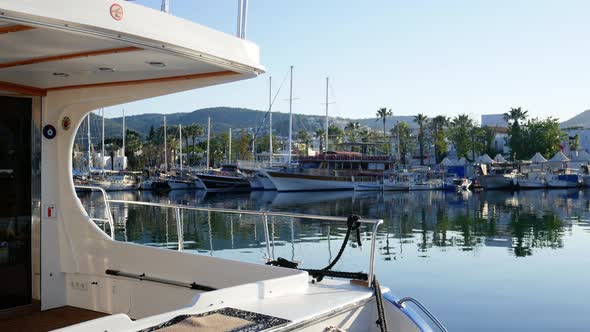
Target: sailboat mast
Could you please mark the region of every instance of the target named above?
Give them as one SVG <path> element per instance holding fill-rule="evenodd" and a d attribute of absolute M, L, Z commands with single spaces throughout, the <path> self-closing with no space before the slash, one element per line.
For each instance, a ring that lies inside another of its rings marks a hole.
<path fill-rule="evenodd" d="M 325 125 L 325 151 L 328 151 L 329 129 L 329 119 L 328 115 L 329 107 L 329 91 L 328 93 L 329 85 L 329 77 L 326 77 L 326 99 L 325 106 L 326 110 Z"/>
<path fill-rule="evenodd" d="M 122 131 L 123 129 L 122 136 L 122 153 L 123 161 L 125 158 L 125 150 L 126 130 L 125 115 L 125 111 L 123 108 L 122 113 Z"/>
<path fill-rule="evenodd" d="M 272 123 L 272 77 L 269 77 L 269 166 L 272 167 L 273 150 Z"/>
<path fill-rule="evenodd" d="M 101 112 L 102 120 L 102 139 L 101 145 L 102 149 L 101 150 L 101 169 L 104 176 L 105 150 L 105 124 L 104 113 L 104 109 L 103 107 Z"/>
<path fill-rule="evenodd" d="M 182 173 L 183 168 L 182 151 L 182 127 L 180 123 L 179 125 L 179 150 L 180 154 L 179 154 L 180 172 Z"/>
<path fill-rule="evenodd" d="M 91 158 L 91 136 L 90 121 L 90 117 L 91 113 L 89 113 L 87 117 L 87 144 L 88 164 L 88 170 L 90 174 L 91 168 L 91 163 L 92 165 Z"/>
<path fill-rule="evenodd" d="M 166 120 L 166 116 L 163 117 L 164 131 L 164 171 L 166 172 L 168 171 L 167 156 L 167 129 Z"/>
<path fill-rule="evenodd" d="M 210 158 L 210 141 L 211 123 L 211 119 L 212 118 L 208 117 L 208 122 L 207 141 L 207 153 L 206 166 L 207 170 L 209 170 Z"/>
<path fill-rule="evenodd" d="M 292 156 L 292 114 L 293 92 L 293 66 L 290 66 L 290 87 L 289 108 L 289 128 L 288 149 L 288 164 L 291 164 Z"/>
<path fill-rule="evenodd" d="M 229 145 L 228 154 L 228 164 L 231 164 L 232 156 L 231 158 L 232 148 L 232 130 L 233 129 L 229 128 L 229 133 L 228 137 L 229 137 L 228 141 Z"/>
<path fill-rule="evenodd" d="M 169 0 L 162 0 L 161 7 L 161 11 L 164 12 L 169 13 Z"/>

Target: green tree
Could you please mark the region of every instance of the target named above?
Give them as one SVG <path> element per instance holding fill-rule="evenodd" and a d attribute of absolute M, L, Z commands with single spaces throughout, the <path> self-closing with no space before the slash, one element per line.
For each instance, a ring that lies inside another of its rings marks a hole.
<path fill-rule="evenodd" d="M 384 107 L 381 108 L 376 111 L 377 121 L 381 120 L 383 124 L 383 140 L 385 143 L 386 139 L 386 124 L 387 118 L 393 116 L 393 113 L 391 109 L 387 109 L 388 108 Z M 387 150 L 387 149 L 388 148 L 384 149 Z"/>
<path fill-rule="evenodd" d="M 576 151 L 579 149 L 580 143 L 580 138 L 578 134 L 576 134 L 572 137 L 569 137 L 569 142 L 570 150 L 575 151 Z"/>
<path fill-rule="evenodd" d="M 483 135 L 479 138 L 481 138 L 481 144 L 483 147 L 483 149 L 480 154 L 487 154 L 491 156 L 496 154 L 496 153 L 500 151 L 496 151 L 496 147 L 494 145 L 495 138 L 497 133 L 496 129 L 493 127 L 486 126 L 482 127 L 483 131 Z"/>
<path fill-rule="evenodd" d="M 457 153 L 457 158 L 466 157 L 464 158 L 469 158 L 469 153 L 471 145 L 471 137 L 470 132 L 474 125 L 474 121 L 466 114 L 461 114 L 453 118 L 449 131 L 449 139 L 453 144 Z"/>
<path fill-rule="evenodd" d="M 239 154 L 239 158 L 242 159 L 250 160 L 252 158 L 251 157 L 250 153 L 248 153 L 250 145 L 249 143 L 250 141 L 250 136 L 246 131 L 245 129 L 242 129 L 241 132 L 240 140 L 238 148 Z"/>
<path fill-rule="evenodd" d="M 323 152 L 325 132 L 325 130 L 321 128 L 319 128 L 315 130 L 315 134 L 318 139 L 319 139 L 319 151 L 320 153 Z"/>
<path fill-rule="evenodd" d="M 410 162 L 407 159 L 407 155 L 411 153 L 414 147 L 414 141 L 411 135 L 411 130 L 409 126 L 406 122 L 402 121 L 397 123 L 391 130 L 392 136 L 396 138 L 400 156 L 400 160 L 403 165 L 406 165 Z"/>
<path fill-rule="evenodd" d="M 447 153 L 448 148 L 446 134 L 445 130 L 448 126 L 450 121 L 448 117 L 440 115 L 433 118 L 430 122 L 430 127 L 431 135 L 433 140 L 436 163 L 440 163 Z"/>
<path fill-rule="evenodd" d="M 344 129 L 345 133 L 348 138 L 348 142 L 352 143 L 356 143 L 357 139 L 357 136 L 359 132 L 360 126 L 359 122 L 354 122 L 352 121 L 347 123 Z M 351 149 L 351 151 L 355 151 L 354 145 Z"/>
<path fill-rule="evenodd" d="M 334 144 L 338 144 L 342 142 L 342 139 L 344 135 L 344 131 L 338 126 L 334 124 L 330 124 L 328 129 L 328 133 L 329 139 L 331 139 Z M 328 143 L 328 147 L 330 146 Z"/>
<path fill-rule="evenodd" d="M 420 161 L 420 165 L 424 165 L 424 153 L 425 133 L 425 129 L 428 123 L 428 119 L 426 115 L 419 113 L 419 114 L 415 116 L 413 120 L 418 126 L 418 141 L 419 147 Z"/>
<path fill-rule="evenodd" d="M 521 153 L 522 158 L 528 158 L 533 157 L 534 153 L 538 152 L 549 157 L 559 151 L 560 147 L 560 142 L 568 136 L 561 131 L 559 120 L 551 117 L 545 119 L 540 119 L 536 118 L 529 120 L 523 128 L 522 134 L 523 138 L 523 147 Z"/>
<path fill-rule="evenodd" d="M 297 134 L 297 138 L 302 145 L 303 143 L 304 149 L 304 153 L 303 153 L 306 157 L 308 154 L 308 150 L 311 138 L 311 137 L 307 131 L 308 130 L 303 129 L 300 129 Z"/>
<path fill-rule="evenodd" d="M 524 141 L 524 136 L 523 131 L 521 127 L 521 122 L 527 119 L 528 111 L 524 110 L 520 107 L 516 108 L 512 108 L 509 112 L 504 113 L 504 118 L 509 124 L 507 143 L 511 150 L 513 158 L 518 158 L 522 159 L 526 155 L 526 151 L 527 147 Z"/>

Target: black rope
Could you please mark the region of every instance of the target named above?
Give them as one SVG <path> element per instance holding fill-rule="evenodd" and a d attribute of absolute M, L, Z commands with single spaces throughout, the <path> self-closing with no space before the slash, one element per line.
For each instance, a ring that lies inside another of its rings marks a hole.
<path fill-rule="evenodd" d="M 368 280 L 368 274 L 361 272 L 355 272 L 333 271 L 326 270 L 308 269 L 299 269 L 308 272 L 317 282 L 321 281 L 325 277 L 333 277 L 338 278 L 349 279 L 364 280 L 364 281 Z"/>
<path fill-rule="evenodd" d="M 362 246 L 360 232 L 360 217 L 357 215 L 350 215 L 347 220 L 347 231 L 339 251 L 335 258 L 327 266 L 322 269 L 299 269 L 303 271 L 307 271 L 314 279 L 314 282 L 321 282 L 325 276 L 350 279 L 368 280 L 368 276 L 366 273 L 358 272 L 349 272 L 331 271 L 331 270 L 341 258 L 349 242 L 351 234 L 353 230 L 356 232 L 356 241 L 359 247 Z M 298 263 L 279 257 L 277 260 L 266 262 L 267 265 L 277 266 L 287 268 L 298 269 Z"/>
<path fill-rule="evenodd" d="M 346 248 L 353 230 L 356 232 L 356 239 L 358 246 L 362 246 L 360 232 L 360 217 L 356 215 L 350 215 L 347 221 L 347 231 L 340 249 L 334 260 L 322 269 L 298 269 L 298 263 L 280 257 L 276 260 L 267 262 L 267 265 L 277 266 L 287 268 L 297 269 L 308 272 L 310 276 L 314 279 L 313 283 L 322 281 L 324 277 L 328 276 L 330 277 L 368 281 L 368 274 L 360 272 L 353 272 L 333 271 L 331 270 L 341 258 Z M 387 332 L 388 330 L 384 306 L 383 297 L 380 285 L 376 277 L 373 274 L 372 286 L 374 290 L 375 294 L 377 308 L 378 318 L 376 322 L 381 332 Z"/>
<path fill-rule="evenodd" d="M 373 275 L 373 287 L 375 291 L 376 304 L 377 306 L 378 319 L 376 323 L 379 327 L 381 332 L 387 332 L 388 330 L 383 301 L 383 296 L 381 290 L 380 285 L 376 277 Z"/>
<path fill-rule="evenodd" d="M 342 256 L 347 245 L 349 241 L 352 230 L 356 230 L 357 240 L 357 245 L 362 246 L 360 235 L 360 221 L 359 223 L 360 217 L 357 215 L 352 215 L 348 217 L 347 224 L 348 225 L 347 232 L 344 239 L 341 247 L 338 253 L 334 259 L 329 265 L 321 270 L 329 270 L 335 266 Z"/>

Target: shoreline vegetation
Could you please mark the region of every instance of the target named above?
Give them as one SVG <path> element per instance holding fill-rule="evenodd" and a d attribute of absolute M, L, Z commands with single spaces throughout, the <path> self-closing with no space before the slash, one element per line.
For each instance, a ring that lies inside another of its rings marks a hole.
<path fill-rule="evenodd" d="M 401 164 L 408 165 L 412 161 L 420 165 L 439 163 L 451 153 L 457 159 L 463 157 L 471 161 L 483 154 L 493 155 L 501 153 L 494 144 L 500 134 L 511 153 L 505 153 L 506 158 L 515 161 L 530 159 L 537 151 L 546 156 L 560 151 L 562 142 L 569 139 L 570 148 L 575 151 L 579 146 L 579 137 L 570 138 L 560 127 L 559 121 L 555 118 L 530 118 L 527 111 L 519 107 L 512 108 L 503 115 L 508 127 L 480 126 L 476 120 L 467 114 L 459 114 L 453 118 L 440 115 L 432 117 L 420 113 L 412 117 L 395 117 L 392 108 L 380 107 L 375 112 L 376 118 L 368 119 L 372 122 L 355 120 L 345 122 L 331 120 L 328 131 L 330 150 L 358 152 L 370 155 L 391 156 Z M 212 132 L 210 141 L 211 165 L 218 166 L 228 161 L 251 160 L 258 155 L 265 155 L 268 160 L 269 143 L 268 124 L 264 119 L 259 119 L 257 127 L 231 128 L 231 157 L 229 154 L 230 138 L 229 129 L 220 132 L 219 127 L 227 128 L 227 120 L 221 127 L 212 120 Z M 140 170 L 157 167 L 164 163 L 164 127 L 151 125 L 145 135 L 133 129 L 133 121 L 137 116 L 127 117 L 128 125 L 125 140 L 125 155 L 128 160 L 128 170 Z M 326 146 L 324 120 L 314 123 L 294 117 L 297 130 L 293 130 L 293 155 L 306 156 L 323 151 Z M 207 147 L 207 128 L 199 123 L 182 122 L 182 142 L 183 164 L 189 166 L 204 166 Z M 117 120 L 110 119 L 105 130 L 105 154 L 112 157 L 123 145 L 121 131 L 117 132 Z M 168 122 L 166 137 L 169 163 L 178 159 L 179 149 L 179 126 L 174 124 L 167 114 Z M 280 122 L 273 123 L 273 151 L 287 153 L 287 138 Z M 74 165 L 84 161 L 76 160 L 76 156 L 88 151 L 87 124 L 79 128 L 74 148 Z M 102 149 L 97 121 L 101 121 L 100 116 L 91 113 L 91 150 L 98 151 Z"/>

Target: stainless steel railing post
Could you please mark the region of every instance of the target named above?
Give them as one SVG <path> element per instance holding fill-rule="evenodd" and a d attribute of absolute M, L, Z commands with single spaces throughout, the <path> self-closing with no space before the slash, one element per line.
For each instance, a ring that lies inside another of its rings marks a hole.
<path fill-rule="evenodd" d="M 267 213 L 262 213 L 263 217 L 264 234 L 267 254 L 267 261 L 272 260 L 274 260 L 270 244 L 270 240 L 268 222 L 268 217 Z"/>
<path fill-rule="evenodd" d="M 114 221 L 110 207 L 109 201 L 110 201 L 106 192 L 103 188 L 97 186 L 75 185 L 75 188 L 94 190 L 100 191 L 102 195 L 103 201 L 105 206 L 106 220 L 109 224 L 110 231 L 110 235 L 111 239 L 115 240 L 115 230 Z M 91 220 L 105 221 L 103 219 L 94 218 L 90 217 Z"/>
<path fill-rule="evenodd" d="M 184 249 L 183 236 L 183 226 L 181 213 L 180 208 L 176 207 L 175 210 L 177 226 L 178 249 L 178 251 L 183 251 Z"/>
<path fill-rule="evenodd" d="M 444 332 L 449 332 L 446 328 L 430 311 L 416 299 L 415 299 L 411 297 L 405 297 L 398 301 L 398 305 L 402 307 L 403 308 L 405 308 L 404 302 L 411 302 L 413 303 L 432 320 L 439 329 Z"/>
<path fill-rule="evenodd" d="M 379 220 L 378 222 L 373 225 L 373 228 L 371 238 L 370 264 L 369 269 L 368 278 L 368 282 L 370 286 L 372 286 L 375 266 L 376 246 L 376 242 L 377 232 L 379 227 L 383 222 L 383 220 Z"/>

